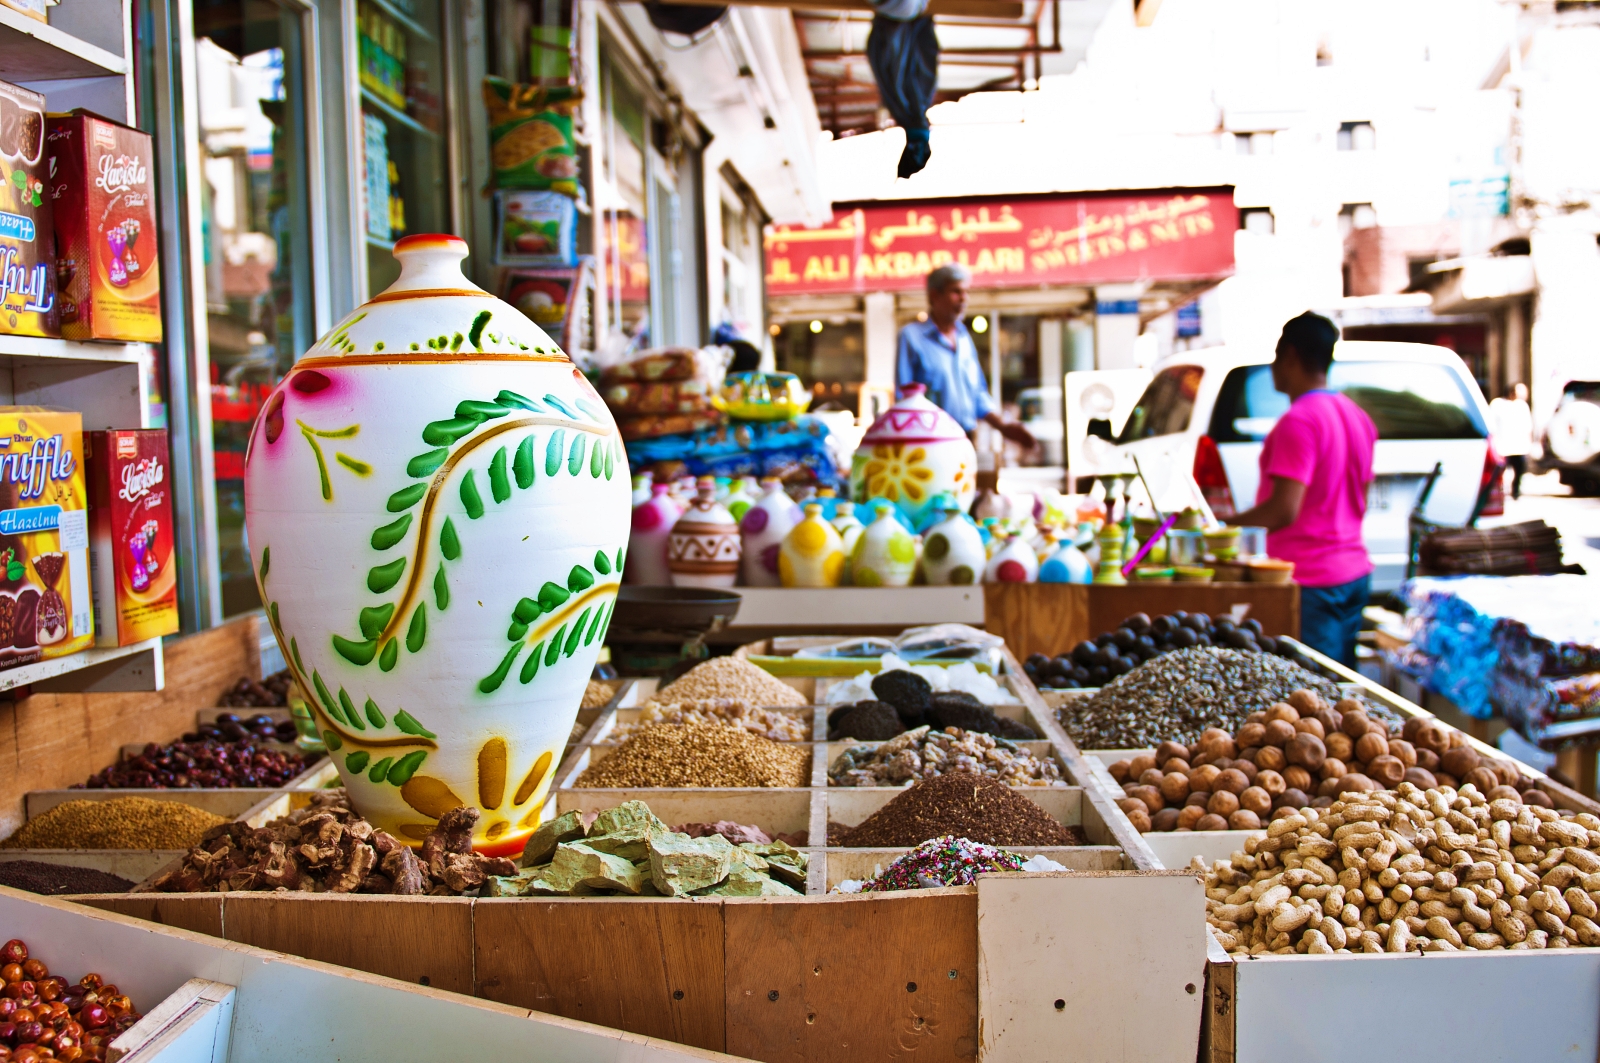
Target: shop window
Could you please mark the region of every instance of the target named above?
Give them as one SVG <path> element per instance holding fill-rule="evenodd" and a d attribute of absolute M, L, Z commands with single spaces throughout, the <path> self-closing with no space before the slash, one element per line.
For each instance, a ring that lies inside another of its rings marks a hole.
<path fill-rule="evenodd" d="M 399 266 L 391 253 L 395 241 L 410 233 L 455 231 L 449 207 L 449 161 L 445 133 L 442 0 L 358 0 L 356 7 L 361 129 L 356 130 L 363 148 L 360 171 L 361 217 L 366 244 L 369 294 L 378 293 L 399 277 Z"/>
<path fill-rule="evenodd" d="M 1245 231 L 1263 235 L 1272 235 L 1275 231 L 1275 219 L 1271 208 L 1258 207 L 1254 208 L 1241 208 L 1240 213 L 1240 228 Z"/>
<path fill-rule="evenodd" d="M 1234 134 L 1235 153 L 1241 155 L 1256 155 L 1261 156 L 1273 154 L 1275 138 L 1275 133 L 1268 131 L 1258 131 L 1256 132 L 1240 132 Z"/>
<path fill-rule="evenodd" d="M 1374 127 L 1370 122 L 1364 121 L 1342 122 L 1337 135 L 1337 151 L 1367 151 L 1374 150 L 1376 145 Z"/>
<path fill-rule="evenodd" d="M 1352 231 L 1358 229 L 1375 228 L 1378 224 L 1377 214 L 1371 203 L 1347 203 L 1342 205 L 1339 216 L 1339 230 L 1341 237 L 1346 236 Z"/>
<path fill-rule="evenodd" d="M 210 385 L 222 610 L 228 616 L 260 606 L 244 527 L 243 460 L 249 432 L 265 396 L 313 339 L 305 80 L 304 68 L 309 16 L 301 7 L 267 1 L 250 5 L 196 4 L 194 55 L 199 104 L 205 282 L 203 296 L 208 314 Z"/>
<path fill-rule="evenodd" d="M 812 393 L 811 410 L 858 410 L 861 386 L 865 378 L 864 328 L 860 321 L 830 322 L 816 318 L 793 321 L 772 327 L 777 370 L 796 374 Z"/>
<path fill-rule="evenodd" d="M 610 59 L 603 59 L 601 73 L 603 120 L 603 170 L 594 195 L 601 217 L 602 264 L 610 327 L 634 339 L 640 347 L 648 344 L 651 280 L 646 187 L 646 114 L 643 96 Z"/>
<path fill-rule="evenodd" d="M 719 175 L 722 243 L 721 254 L 723 286 L 723 305 L 717 312 L 718 320 L 733 324 L 746 337 L 759 342 L 759 326 L 764 315 L 762 273 L 762 215 L 751 194 L 730 166 L 725 165 Z"/>
<path fill-rule="evenodd" d="M 998 316 L 998 328 L 995 338 L 999 343 L 1000 363 L 1000 386 L 1002 402 L 1009 407 L 1020 403 L 1022 392 L 1037 389 L 1040 382 L 1038 342 L 1038 318 L 1034 315 Z"/>

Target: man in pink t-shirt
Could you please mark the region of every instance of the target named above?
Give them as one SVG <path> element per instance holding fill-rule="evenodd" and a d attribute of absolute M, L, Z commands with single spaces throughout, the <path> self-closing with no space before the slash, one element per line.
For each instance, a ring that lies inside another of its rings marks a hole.
<path fill-rule="evenodd" d="M 1291 398 L 1291 406 L 1266 437 L 1259 462 L 1260 478 L 1255 507 L 1231 519 L 1233 524 L 1266 526 L 1270 555 L 1295 563 L 1294 579 L 1301 584 L 1301 641 L 1329 656 L 1352 666 L 1361 613 L 1369 598 L 1372 565 L 1361 537 L 1367 490 L 1371 481 L 1376 430 L 1369 416 L 1347 397 L 1327 389 L 1327 377 L 1339 331 L 1329 319 L 1307 312 L 1285 324 L 1272 367 L 1274 386 Z"/>

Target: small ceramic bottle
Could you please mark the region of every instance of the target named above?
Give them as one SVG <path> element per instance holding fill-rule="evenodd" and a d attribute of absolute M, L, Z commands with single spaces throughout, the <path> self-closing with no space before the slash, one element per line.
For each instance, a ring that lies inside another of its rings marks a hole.
<path fill-rule="evenodd" d="M 987 561 L 984 543 L 976 525 L 951 500 L 944 509 L 944 519 L 930 527 L 925 535 L 922 556 L 922 569 L 927 583 L 931 585 L 967 585 L 976 583 L 980 580 Z"/>
<path fill-rule="evenodd" d="M 773 587 L 781 585 L 778 572 L 778 554 L 783 538 L 802 516 L 799 508 L 785 492 L 781 481 L 772 478 L 762 481 L 763 494 L 745 513 L 738 523 L 743 536 L 742 581 L 746 586 Z"/>
<path fill-rule="evenodd" d="M 667 560 L 669 535 L 683 512 L 671 495 L 669 484 L 654 484 L 649 500 L 633 509 L 628 551 L 625 560 L 624 583 L 667 585 L 672 582 Z"/>
<path fill-rule="evenodd" d="M 985 582 L 1031 583 L 1037 581 L 1038 573 L 1037 557 L 1032 546 L 1020 536 L 1008 535 L 990 559 L 985 575 Z"/>
<path fill-rule="evenodd" d="M 737 522 L 741 520 L 746 512 L 755 501 L 759 493 L 759 488 L 753 477 L 744 477 L 733 482 L 726 497 L 720 500 Z"/>
<path fill-rule="evenodd" d="M 843 498 L 837 504 L 834 517 L 829 521 L 841 537 L 845 559 L 845 566 L 841 581 L 844 586 L 852 583 L 850 572 L 850 558 L 857 540 L 864 530 L 864 526 L 854 513 L 855 503 Z"/>
<path fill-rule="evenodd" d="M 741 544 L 737 524 L 724 506 L 715 500 L 715 481 L 707 477 L 700 480 L 695 500 L 674 525 L 669 538 L 668 557 L 672 584 L 676 586 L 724 588 L 734 586 L 738 578 Z"/>
<path fill-rule="evenodd" d="M 804 516 L 786 535 L 780 548 L 779 563 L 780 578 L 784 587 L 834 587 L 839 585 L 844 567 L 843 543 L 839 534 L 822 516 L 822 505 L 813 501 L 803 506 Z"/>
<path fill-rule="evenodd" d="M 912 582 L 918 558 L 917 541 L 894 517 L 895 507 L 887 501 L 879 500 L 873 503 L 875 518 L 864 530 L 857 540 L 851 555 L 852 581 L 859 586 L 907 586 Z"/>
<path fill-rule="evenodd" d="M 1069 538 L 1061 538 L 1056 549 L 1039 567 L 1038 581 L 1042 583 L 1065 583 L 1088 584 L 1093 581 L 1094 567 L 1081 549 Z"/>
<path fill-rule="evenodd" d="M 837 511 L 838 500 L 836 489 L 829 487 L 824 487 L 817 490 L 815 500 L 822 505 L 822 519 L 831 523 Z"/>

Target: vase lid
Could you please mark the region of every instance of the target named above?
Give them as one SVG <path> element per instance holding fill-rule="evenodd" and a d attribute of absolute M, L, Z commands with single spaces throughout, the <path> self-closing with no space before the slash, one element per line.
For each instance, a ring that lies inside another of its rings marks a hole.
<path fill-rule="evenodd" d="M 952 417 L 926 397 L 926 387 L 921 384 L 911 384 L 902 389 L 900 399 L 879 417 L 863 436 L 863 445 L 882 443 L 930 443 L 956 439 L 967 441 L 966 433 Z"/>
<path fill-rule="evenodd" d="M 338 358 L 436 362 L 483 357 L 544 361 L 569 361 L 557 343 L 520 311 L 469 281 L 460 266 L 470 252 L 465 241 L 449 234 L 419 234 L 401 238 L 391 252 L 400 264 L 400 276 L 390 286 L 356 308 L 305 352 L 302 361 Z"/>

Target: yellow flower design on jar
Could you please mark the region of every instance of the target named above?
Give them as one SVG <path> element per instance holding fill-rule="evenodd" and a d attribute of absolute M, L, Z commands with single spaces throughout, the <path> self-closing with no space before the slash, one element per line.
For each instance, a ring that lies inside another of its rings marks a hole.
<path fill-rule="evenodd" d="M 926 463 L 927 450 L 921 445 L 879 444 L 872 448 L 871 456 L 863 469 L 869 497 L 879 497 L 898 503 L 902 498 L 914 504 L 924 502 L 930 495 L 930 485 L 935 473 Z"/>

